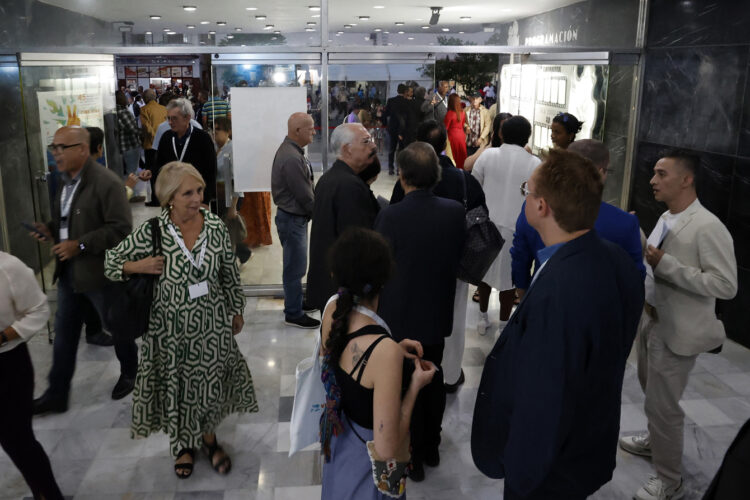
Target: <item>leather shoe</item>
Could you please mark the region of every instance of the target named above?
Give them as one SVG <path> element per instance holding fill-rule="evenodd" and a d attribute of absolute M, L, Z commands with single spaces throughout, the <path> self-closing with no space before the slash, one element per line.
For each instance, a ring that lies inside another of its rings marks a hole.
<path fill-rule="evenodd" d="M 412 468 L 409 473 L 409 477 L 412 481 L 419 482 L 423 481 L 425 478 L 425 473 L 423 464 L 421 460 L 416 459 L 412 459 Z"/>
<path fill-rule="evenodd" d="M 121 399 L 125 397 L 133 391 L 135 382 L 135 378 L 128 378 L 122 375 L 121 375 L 112 392 L 112 399 L 117 400 Z"/>
<path fill-rule="evenodd" d="M 160 203 L 156 201 L 150 201 L 145 203 L 145 206 L 150 207 L 160 207 Z"/>
<path fill-rule="evenodd" d="M 461 368 L 460 376 L 458 380 L 455 384 L 444 384 L 445 389 L 446 393 L 455 393 L 460 385 L 464 383 L 465 382 L 465 378 L 463 370 Z"/>
<path fill-rule="evenodd" d="M 428 451 L 425 455 L 424 460 L 424 464 L 431 467 L 437 467 L 440 462 L 440 457 L 438 448 L 434 448 L 433 450 Z"/>
<path fill-rule="evenodd" d="M 114 341 L 113 336 L 103 331 L 101 331 L 95 334 L 86 336 L 86 341 L 88 344 L 100 346 L 110 346 L 114 345 Z"/>
<path fill-rule="evenodd" d="M 305 302 L 303 302 L 302 309 L 304 313 L 311 313 L 317 311 L 318 309 L 313 306 L 308 304 Z"/>
<path fill-rule="evenodd" d="M 67 397 L 61 398 L 54 397 L 47 392 L 46 392 L 41 396 L 33 401 L 33 414 L 38 415 L 48 413 L 63 413 L 67 411 L 68 405 Z"/>

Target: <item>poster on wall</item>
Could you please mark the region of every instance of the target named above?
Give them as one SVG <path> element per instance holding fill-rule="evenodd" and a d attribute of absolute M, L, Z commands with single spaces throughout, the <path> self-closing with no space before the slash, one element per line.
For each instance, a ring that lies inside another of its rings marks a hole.
<path fill-rule="evenodd" d="M 163 78 L 168 78 L 171 76 L 170 67 L 168 66 L 161 66 L 159 69 L 159 76 Z"/>
<path fill-rule="evenodd" d="M 177 66 L 173 67 L 171 67 L 171 76 L 174 77 L 181 77 L 182 75 L 181 67 Z"/>
<path fill-rule="evenodd" d="M 126 65 L 125 70 L 125 78 L 129 79 L 133 79 L 137 78 L 137 71 L 135 67 L 127 67 Z"/>
<path fill-rule="evenodd" d="M 138 67 L 137 70 L 137 76 L 140 78 L 148 78 L 149 74 L 148 71 L 148 67 Z"/>
<path fill-rule="evenodd" d="M 193 77 L 193 73 L 192 68 L 191 66 L 183 66 L 182 69 L 182 77 L 187 77 L 191 78 Z"/>
<path fill-rule="evenodd" d="M 104 130 L 103 113 L 103 101 L 101 93 L 97 91 L 74 92 L 68 91 L 50 91 L 37 93 L 41 132 L 42 146 L 46 152 L 47 146 L 53 142 L 55 132 L 61 127 L 74 125 L 84 127 L 91 126 L 98 127 Z M 44 154 L 45 160 L 48 166 L 51 159 L 50 154 Z"/>
<path fill-rule="evenodd" d="M 125 79 L 126 77 L 125 71 L 125 67 L 123 66 L 118 66 L 116 69 L 117 75 L 117 79 Z"/>
<path fill-rule="evenodd" d="M 149 74 L 150 78 L 156 78 L 160 76 L 160 67 L 158 66 L 150 66 L 149 69 Z"/>

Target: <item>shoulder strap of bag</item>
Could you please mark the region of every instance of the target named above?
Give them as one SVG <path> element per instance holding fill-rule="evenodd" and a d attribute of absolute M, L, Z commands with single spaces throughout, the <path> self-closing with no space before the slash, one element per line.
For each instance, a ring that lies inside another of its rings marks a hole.
<path fill-rule="evenodd" d="M 161 237 L 161 233 L 158 216 L 153 218 L 149 220 L 151 229 L 152 241 L 152 247 L 154 252 L 154 256 L 162 255 Z"/>

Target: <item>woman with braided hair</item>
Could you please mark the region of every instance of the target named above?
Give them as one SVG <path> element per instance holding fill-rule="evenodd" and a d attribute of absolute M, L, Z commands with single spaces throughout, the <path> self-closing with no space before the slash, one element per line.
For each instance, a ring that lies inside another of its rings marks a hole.
<path fill-rule="evenodd" d="M 431 381 L 436 369 L 432 363 L 420 360 L 424 350 L 419 342 L 406 339 L 397 344 L 391 337 L 388 327 L 376 314 L 380 292 L 392 272 L 393 260 L 388 243 L 375 231 L 354 227 L 345 231 L 332 247 L 329 255 L 333 278 L 339 288 L 338 293 L 331 298 L 323 311 L 321 331 L 321 354 L 324 358 L 322 379 L 326 387 L 326 409 L 321 419 L 321 447 L 326 459 L 323 470 L 322 499 L 375 499 L 386 498 L 375 485 L 366 442 L 373 441 L 375 454 L 387 460 L 393 457 L 408 443 L 411 414 L 419 390 Z M 403 376 L 405 366 L 413 374 L 405 385 Z"/>

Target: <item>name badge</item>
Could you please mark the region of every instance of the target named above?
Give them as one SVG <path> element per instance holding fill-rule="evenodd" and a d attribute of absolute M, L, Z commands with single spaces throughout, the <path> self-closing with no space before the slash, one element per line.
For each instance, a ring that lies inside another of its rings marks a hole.
<path fill-rule="evenodd" d="M 199 283 L 189 286 L 189 291 L 190 299 L 193 300 L 200 297 L 204 296 L 208 294 L 208 288 L 207 281 L 203 281 Z"/>
<path fill-rule="evenodd" d="M 68 228 L 66 227 L 60 227 L 59 232 L 59 237 L 60 241 L 64 241 L 69 239 Z"/>

